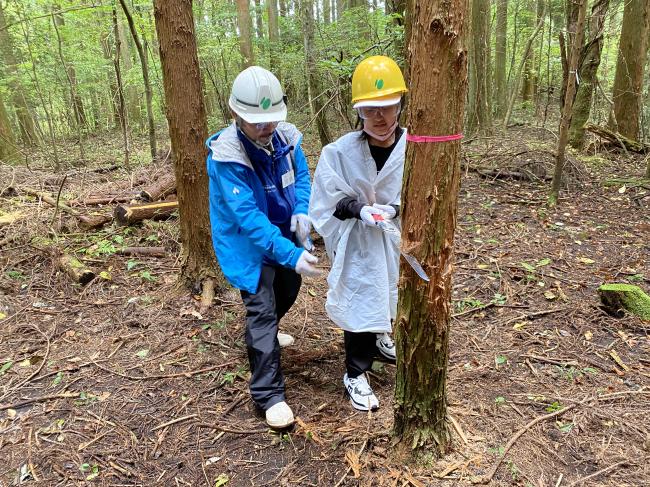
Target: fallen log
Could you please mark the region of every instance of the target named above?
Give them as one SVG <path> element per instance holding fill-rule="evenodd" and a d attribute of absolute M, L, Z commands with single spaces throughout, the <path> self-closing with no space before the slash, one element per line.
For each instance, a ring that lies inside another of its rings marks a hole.
<path fill-rule="evenodd" d="M 119 254 L 124 255 L 137 255 L 141 256 L 162 257 L 166 256 L 167 254 L 164 247 L 126 247 L 118 251 Z"/>
<path fill-rule="evenodd" d="M 63 254 L 58 259 L 57 263 L 60 269 L 64 271 L 73 281 L 82 285 L 86 285 L 88 283 L 95 277 L 95 273 L 76 258 L 73 256 L 67 254 Z"/>
<path fill-rule="evenodd" d="M 159 219 L 169 217 L 178 207 L 178 201 L 171 201 L 169 202 L 160 202 L 135 205 L 118 205 L 114 211 L 114 216 L 119 225 L 123 226 L 130 225 L 136 222 L 147 219 Z"/>
<path fill-rule="evenodd" d="M 91 196 L 85 199 L 76 199 L 67 201 L 68 206 L 89 206 L 106 205 L 114 203 L 128 203 L 135 199 L 139 199 L 139 192 L 133 192 L 132 194 L 122 195 Z"/>
<path fill-rule="evenodd" d="M 46 194 L 30 188 L 20 188 L 23 192 L 37 197 L 44 202 L 62 211 L 75 217 L 79 221 L 80 225 L 83 229 L 92 229 L 100 227 L 112 220 L 111 216 L 101 215 L 86 215 L 60 202 L 58 202 L 52 197 Z"/>
<path fill-rule="evenodd" d="M 643 290 L 634 285 L 619 283 L 602 284 L 598 290 L 603 306 L 607 312 L 616 316 L 622 315 L 622 310 L 625 310 L 645 320 L 650 320 L 650 296 L 646 295 Z"/>
<path fill-rule="evenodd" d="M 140 195 L 143 200 L 151 202 L 159 200 L 176 191 L 176 181 L 173 172 L 164 174 L 148 187 L 141 191 Z"/>
<path fill-rule="evenodd" d="M 587 124 L 583 127 L 588 131 L 589 131 L 604 139 L 611 144 L 615 145 L 629 151 L 644 154 L 650 152 L 650 145 L 639 142 L 628 138 L 618 133 L 601 126 L 599 126 L 592 124 Z"/>

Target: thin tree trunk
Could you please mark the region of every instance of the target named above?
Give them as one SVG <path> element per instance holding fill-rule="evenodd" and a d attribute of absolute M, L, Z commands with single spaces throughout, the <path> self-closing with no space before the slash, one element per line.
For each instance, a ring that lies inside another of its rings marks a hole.
<path fill-rule="evenodd" d="M 124 96 L 123 84 L 121 76 L 120 59 L 121 44 L 118 29 L 117 11 L 113 6 L 112 11 L 113 28 L 115 41 L 115 50 L 113 63 L 116 77 L 118 101 L 118 113 L 124 146 L 124 164 L 126 168 L 130 168 L 130 150 L 127 125 L 128 124 Z"/>
<path fill-rule="evenodd" d="M 612 129 L 633 140 L 637 140 L 639 136 L 639 118 L 642 102 L 642 90 L 648 45 L 650 41 L 650 0 L 630 0 L 625 3 L 619 46 L 617 63 L 612 97 L 614 104 L 614 117 L 610 117 L 609 124 Z"/>
<path fill-rule="evenodd" d="M 562 110 L 562 114 L 560 123 L 558 144 L 556 152 L 556 160 L 554 173 L 549 198 L 549 204 L 553 205 L 557 203 L 560 191 L 565 160 L 565 152 L 571 120 L 576 87 L 577 70 L 584 37 L 584 28 L 587 5 L 587 0 L 573 0 L 577 5 L 578 12 L 576 22 L 570 30 L 573 34 L 573 41 L 571 45 L 568 66 L 568 77 L 564 104 Z"/>
<path fill-rule="evenodd" d="M 453 260 L 453 240 L 456 223 L 457 205 L 460 177 L 460 141 L 441 143 L 407 144 L 404 172 L 402 230 L 403 246 L 412 250 L 431 277 L 431 283 L 425 283 L 407 267 L 401 266 L 398 309 L 396 323 L 397 362 L 394 433 L 405 451 L 437 455 L 445 451 L 450 441 L 447 420 L 446 378 L 447 374 L 449 327 L 451 316 L 451 279 Z M 408 133 L 420 135 L 451 135 L 461 133 L 467 82 L 467 53 L 464 43 L 466 4 L 465 0 L 431 0 L 427 2 L 409 0 L 407 17 L 409 21 L 408 60 L 411 91 L 407 117 Z"/>
<path fill-rule="evenodd" d="M 535 30 L 531 35 L 526 44 L 521 62 L 520 63 L 514 82 L 509 99 L 506 112 L 503 123 L 503 129 L 507 128 L 518 92 L 522 77 L 522 73 L 525 61 L 529 55 L 533 42 L 543 27 L 544 21 L 544 14 L 542 17 Z"/>
<path fill-rule="evenodd" d="M 193 18 L 191 0 L 179 0 L 172 2 L 165 0 L 154 0 L 155 23 L 159 44 L 170 137 L 174 163 L 179 207 L 181 243 L 182 241 L 180 282 L 192 285 L 217 276 L 217 265 L 212 245 L 207 202 L 209 198 L 207 170 L 205 164 L 206 152 L 204 145 L 207 135 L 207 122 L 202 93 L 201 80 Z"/>
<path fill-rule="evenodd" d="M 119 0 L 126 18 L 140 59 L 145 90 L 145 95 L 147 111 L 148 127 L 150 151 L 152 160 L 155 159 L 157 150 L 156 146 L 155 127 L 152 102 L 153 98 L 146 55 L 135 26 L 131 13 L 130 13 L 124 0 Z"/>
<path fill-rule="evenodd" d="M 75 127 L 76 129 L 81 161 L 85 161 L 85 157 L 82 126 L 85 122 L 85 116 L 81 102 L 77 103 L 78 96 L 76 89 L 76 77 L 73 66 L 67 64 L 63 54 L 62 45 L 62 41 L 58 27 L 63 24 L 63 20 L 61 16 L 53 13 L 51 15 L 53 24 L 57 39 L 58 52 L 60 60 L 68 81 L 70 90 L 71 104 L 75 118 Z"/>
<path fill-rule="evenodd" d="M 137 124 L 140 129 L 144 129 L 144 123 L 141 111 L 140 100 L 137 86 L 133 83 L 125 85 L 125 100 L 129 119 L 133 124 Z M 122 74 L 128 78 L 128 74 L 133 67 L 130 49 L 129 40 L 125 31 L 126 28 L 123 22 L 118 22 L 118 29 L 120 38 L 121 52 L 121 67 Z"/>
<path fill-rule="evenodd" d="M 589 118 L 593 96 L 596 86 L 597 75 L 603 43 L 605 20 L 610 0 L 596 0 L 592 7 L 589 23 L 589 39 L 581 52 L 579 73 L 580 83 L 578 87 L 573 109 L 573 114 L 569 132 L 569 142 L 572 147 L 580 149 L 584 146 L 584 125 Z"/>
<path fill-rule="evenodd" d="M 267 5 L 268 23 L 269 53 L 270 66 L 274 69 L 274 72 L 280 81 L 282 79 L 281 70 L 281 66 L 278 60 L 278 51 L 280 48 L 280 35 L 278 19 L 278 13 L 277 0 L 266 0 Z"/>
<path fill-rule="evenodd" d="M 467 129 L 469 133 L 491 133 L 492 121 L 490 110 L 488 90 L 489 68 L 488 64 L 489 36 L 488 22 L 490 15 L 490 0 L 472 0 L 471 17 L 471 40 L 473 48 L 470 57 L 471 62 L 470 75 L 470 92 Z"/>
<path fill-rule="evenodd" d="M 21 23 L 25 44 L 30 57 L 33 80 L 42 108 L 45 113 L 48 129 L 54 162 L 54 168 L 57 172 L 60 168 L 60 163 L 57 144 L 53 122 L 53 113 L 51 109 L 51 101 L 49 104 L 50 109 L 44 98 L 43 90 L 36 70 L 36 61 L 26 27 L 24 23 Z"/>
<path fill-rule="evenodd" d="M 261 4 L 260 0 L 254 0 L 255 10 L 255 15 L 256 35 L 258 39 L 264 39 L 263 22 L 263 16 Z"/>
<path fill-rule="evenodd" d="M 12 162 L 16 159 L 17 153 L 17 148 L 14 135 L 4 103 L 1 97 L 2 93 L 0 93 L 0 163 Z"/>
<path fill-rule="evenodd" d="M 495 113 L 498 119 L 504 116 L 506 110 L 507 98 L 506 73 L 506 57 L 507 35 L 507 18 L 508 0 L 497 0 L 496 27 L 495 69 Z"/>
<path fill-rule="evenodd" d="M 532 89 L 533 67 L 533 50 L 531 45 L 530 51 L 526 53 L 524 60 L 524 67 L 522 75 L 521 90 L 521 96 L 523 102 L 528 101 L 531 97 Z M 525 18 L 525 24 L 524 26 L 527 30 L 533 26 L 532 20 L 532 16 L 527 15 Z M 529 11 L 532 11 L 531 1 L 529 0 L 526 6 Z"/>
<path fill-rule="evenodd" d="M 34 122 L 29 109 L 28 103 L 21 85 L 20 84 L 20 75 L 18 71 L 19 60 L 16 53 L 12 39 L 7 28 L 7 23 L 2 5 L 0 3 L 0 55 L 2 55 L 7 76 L 9 80 L 9 87 L 12 94 L 12 103 L 14 107 L 18 121 L 22 139 L 25 144 L 31 146 L 38 143 L 38 139 Z"/>
<path fill-rule="evenodd" d="M 252 37 L 252 21 L 251 19 L 248 0 L 236 0 L 237 8 L 237 17 L 239 32 L 239 44 L 242 61 L 242 69 L 250 66 L 255 63 L 253 50 Z"/>
<path fill-rule="evenodd" d="M 305 59 L 308 82 L 308 96 L 312 113 L 312 117 L 316 118 L 320 141 L 323 146 L 329 144 L 332 140 L 326 117 L 326 110 L 321 98 L 315 98 L 320 92 L 319 75 L 314 52 L 314 23 L 312 5 L 311 0 L 301 0 L 301 12 L 304 42 Z"/>
<path fill-rule="evenodd" d="M 323 0 L 323 20 L 324 24 L 329 24 L 331 21 L 331 13 L 330 0 Z"/>

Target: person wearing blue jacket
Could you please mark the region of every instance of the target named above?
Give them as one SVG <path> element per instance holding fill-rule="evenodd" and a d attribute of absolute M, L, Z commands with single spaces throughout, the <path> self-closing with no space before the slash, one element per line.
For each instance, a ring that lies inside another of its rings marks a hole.
<path fill-rule="evenodd" d="M 281 429 L 290 426 L 294 421 L 293 412 L 286 402 L 284 378 L 281 369 L 278 323 L 296 300 L 301 284 L 301 275 L 318 276 L 317 258 L 311 254 L 310 221 L 307 215 L 310 196 L 310 177 L 306 159 L 301 147 L 302 135 L 294 125 L 285 122 L 287 112 L 284 94 L 277 78 L 270 72 L 258 66 L 252 66 L 241 72 L 234 81 L 229 102 L 235 122 L 208 139 L 209 206 L 213 246 L 224 276 L 232 286 L 239 289 L 246 309 L 246 343 L 251 373 L 250 391 L 255 404 L 263 410 L 269 427 Z"/>

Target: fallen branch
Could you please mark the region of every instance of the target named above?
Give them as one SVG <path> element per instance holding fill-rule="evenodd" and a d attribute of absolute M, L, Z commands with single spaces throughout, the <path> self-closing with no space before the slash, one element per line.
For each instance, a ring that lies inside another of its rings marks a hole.
<path fill-rule="evenodd" d="M 169 202 L 161 202 L 136 205 L 119 205 L 115 208 L 114 213 L 115 218 L 120 225 L 126 226 L 142 220 L 149 219 L 165 218 L 170 216 L 178 207 L 178 201 L 171 201 Z"/>
<path fill-rule="evenodd" d="M 251 430 L 241 430 L 233 429 L 219 425 L 210 423 L 197 423 L 196 426 L 201 427 L 207 428 L 214 429 L 228 433 L 239 434 L 251 434 L 264 433 L 270 430 L 267 428 L 263 428 Z"/>
<path fill-rule="evenodd" d="M 131 380 L 141 381 L 142 380 L 153 380 L 175 378 L 184 377 L 189 378 L 193 376 L 228 366 L 237 362 L 235 361 L 229 362 L 192 371 L 170 374 L 166 374 L 147 376 L 133 376 L 121 373 L 100 365 L 96 362 L 91 362 L 98 368 L 112 374 Z"/>
<path fill-rule="evenodd" d="M 85 215 L 78 211 L 64 204 L 59 203 L 58 206 L 55 199 L 48 195 L 30 188 L 21 188 L 21 192 L 35 196 L 44 202 L 62 211 L 75 217 L 80 222 L 80 226 L 85 229 L 92 229 L 97 228 L 111 221 L 111 217 L 103 215 Z"/>
<path fill-rule="evenodd" d="M 586 399 L 579 403 L 573 404 L 562 409 L 533 419 L 513 435 L 506 445 L 503 452 L 496 463 L 492 468 L 489 473 L 472 481 L 473 483 L 482 484 L 486 484 L 490 482 L 503 461 L 507 453 L 519 438 L 526 432 L 535 425 L 539 423 L 559 416 L 573 409 L 586 401 Z"/>
<path fill-rule="evenodd" d="M 198 414 L 193 414 L 189 415 L 174 419 L 161 424 L 151 429 L 152 432 L 177 423 L 190 419 L 194 418 L 198 416 Z"/>
<path fill-rule="evenodd" d="M 620 466 L 625 465 L 629 463 L 627 460 L 623 460 L 604 468 L 584 477 L 575 481 L 571 483 L 568 487 L 574 487 L 578 485 L 583 485 L 588 480 L 603 474 Z"/>
<path fill-rule="evenodd" d="M 161 199 L 170 194 L 176 191 L 176 184 L 175 175 L 171 173 L 164 174 L 148 187 L 141 191 L 140 195 L 143 200 L 151 202 Z"/>
<path fill-rule="evenodd" d="M 164 247 L 126 247 L 118 250 L 118 254 L 125 255 L 134 255 L 156 257 L 166 257 L 167 253 Z"/>
<path fill-rule="evenodd" d="M 628 138 L 618 133 L 603 127 L 592 124 L 587 124 L 583 127 L 588 131 L 589 131 L 604 139 L 611 144 L 618 146 L 628 151 L 644 154 L 650 152 L 650 145 L 639 142 Z"/>
<path fill-rule="evenodd" d="M 88 268 L 80 261 L 75 257 L 67 254 L 63 254 L 58 258 L 57 263 L 58 267 L 63 271 L 76 283 L 83 285 L 88 284 L 95 276 L 95 272 Z"/>
<path fill-rule="evenodd" d="M 66 398 L 79 397 L 81 393 L 63 393 L 61 394 L 48 395 L 35 398 L 12 404 L 0 405 L 0 411 L 11 409 L 18 409 L 33 403 L 59 399 Z"/>

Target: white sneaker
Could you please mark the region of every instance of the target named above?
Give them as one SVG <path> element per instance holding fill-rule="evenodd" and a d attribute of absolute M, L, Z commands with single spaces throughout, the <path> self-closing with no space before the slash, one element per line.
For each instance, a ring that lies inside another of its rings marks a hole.
<path fill-rule="evenodd" d="M 286 402 L 282 401 L 267 409 L 265 413 L 266 422 L 271 428 L 278 429 L 286 428 L 294 423 L 294 417 L 291 409 Z"/>
<path fill-rule="evenodd" d="M 363 411 L 376 410 L 380 406 L 377 398 L 374 394 L 368 382 L 365 373 L 355 378 L 349 378 L 347 372 L 342 379 L 351 403 L 354 408 Z"/>
<path fill-rule="evenodd" d="M 376 345 L 379 351 L 383 356 L 389 360 L 394 361 L 396 360 L 396 352 L 395 345 L 392 339 L 388 333 L 380 333 L 376 335 Z"/>
<path fill-rule="evenodd" d="M 277 335 L 278 340 L 280 348 L 284 348 L 292 345 L 296 341 L 295 340 L 291 335 L 283 333 L 278 332 Z"/>

